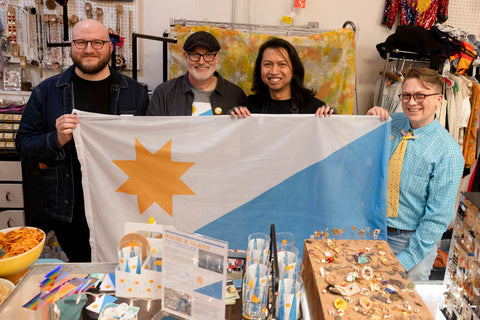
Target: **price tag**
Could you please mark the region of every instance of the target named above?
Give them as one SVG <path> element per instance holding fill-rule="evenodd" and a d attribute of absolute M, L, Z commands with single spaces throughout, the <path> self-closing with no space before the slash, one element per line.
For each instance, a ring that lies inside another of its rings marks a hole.
<path fill-rule="evenodd" d="M 306 0 L 295 0 L 294 5 L 295 8 L 305 8 L 305 6 Z"/>
<path fill-rule="evenodd" d="M 290 24 L 291 26 L 293 19 L 293 18 L 288 16 L 283 16 L 282 18 L 282 22 L 285 23 Z"/>

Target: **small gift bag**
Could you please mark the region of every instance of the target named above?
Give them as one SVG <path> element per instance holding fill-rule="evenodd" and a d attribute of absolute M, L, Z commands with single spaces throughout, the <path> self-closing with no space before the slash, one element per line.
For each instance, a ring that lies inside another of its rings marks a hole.
<path fill-rule="evenodd" d="M 120 242 L 118 251 L 119 263 L 116 269 L 115 275 L 116 297 L 139 298 L 160 298 L 162 294 L 162 242 L 164 227 L 163 225 L 135 223 L 125 223 L 125 235 Z"/>

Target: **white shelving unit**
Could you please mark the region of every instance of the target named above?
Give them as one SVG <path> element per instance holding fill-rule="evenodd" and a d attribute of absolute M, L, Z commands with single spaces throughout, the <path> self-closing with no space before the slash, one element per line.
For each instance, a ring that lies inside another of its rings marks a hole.
<path fill-rule="evenodd" d="M 6 106 L 5 108 L 0 107 L 0 229 L 25 225 L 25 216 L 23 190 L 23 186 L 22 167 L 20 157 L 15 151 L 15 146 L 14 141 L 21 117 L 21 113 L 17 111 L 11 111 L 8 106 L 17 105 L 21 106 L 27 102 L 31 92 L 23 91 L 0 91 L 0 106 Z"/>

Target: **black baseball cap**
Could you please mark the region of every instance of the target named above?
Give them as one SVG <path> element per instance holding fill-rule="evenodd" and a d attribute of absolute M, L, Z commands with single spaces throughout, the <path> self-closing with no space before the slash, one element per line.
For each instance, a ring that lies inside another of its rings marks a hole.
<path fill-rule="evenodd" d="M 220 50 L 220 45 L 216 38 L 211 34 L 207 32 L 203 31 L 198 31 L 189 36 L 185 42 L 183 48 L 186 52 L 190 52 L 194 50 L 194 48 L 198 46 L 204 46 L 207 50 L 211 52 Z"/>

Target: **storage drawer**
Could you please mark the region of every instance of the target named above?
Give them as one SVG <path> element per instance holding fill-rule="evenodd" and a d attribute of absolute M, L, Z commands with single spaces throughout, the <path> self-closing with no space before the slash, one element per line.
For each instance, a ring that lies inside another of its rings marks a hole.
<path fill-rule="evenodd" d="M 16 181 L 21 182 L 22 180 L 22 173 L 21 162 L 19 161 L 1 161 L 0 164 L 0 181 Z"/>
<path fill-rule="evenodd" d="M 23 193 L 22 184 L 0 184 L 0 207 L 5 208 L 24 208 Z"/>
<path fill-rule="evenodd" d="M 0 229 L 8 228 L 13 227 L 24 226 L 25 224 L 24 211 L 22 210 L 6 210 L 4 211 L 0 211 Z"/>

